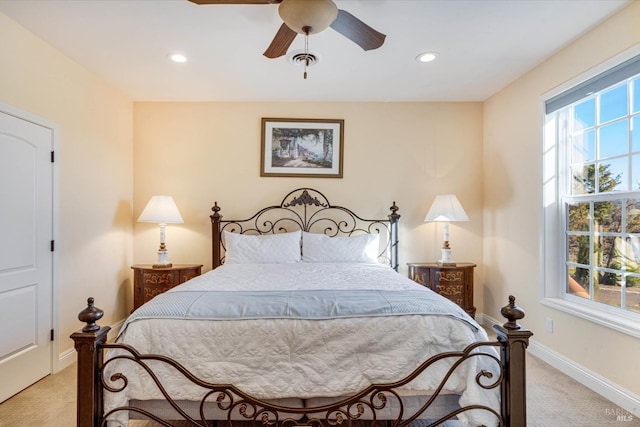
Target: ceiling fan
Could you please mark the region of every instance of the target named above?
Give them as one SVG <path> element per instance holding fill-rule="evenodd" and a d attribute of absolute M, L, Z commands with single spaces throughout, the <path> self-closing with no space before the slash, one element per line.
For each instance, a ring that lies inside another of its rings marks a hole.
<path fill-rule="evenodd" d="M 375 30 L 348 12 L 338 9 L 333 0 L 188 0 L 199 5 L 216 4 L 279 4 L 278 12 L 284 22 L 263 55 L 269 58 L 277 58 L 286 54 L 288 49 L 298 33 L 308 36 L 323 31 L 329 26 L 358 45 L 366 51 L 379 48 L 384 42 L 386 35 Z"/>

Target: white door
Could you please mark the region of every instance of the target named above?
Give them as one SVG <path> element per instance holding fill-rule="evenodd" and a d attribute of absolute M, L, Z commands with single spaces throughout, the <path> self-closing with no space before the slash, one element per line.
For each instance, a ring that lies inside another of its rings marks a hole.
<path fill-rule="evenodd" d="M 53 238 L 52 203 L 53 170 L 51 153 L 54 141 L 53 130 L 0 110 L 0 379 L 0 403 L 52 372 L 52 302 L 53 283 L 51 242 Z"/>

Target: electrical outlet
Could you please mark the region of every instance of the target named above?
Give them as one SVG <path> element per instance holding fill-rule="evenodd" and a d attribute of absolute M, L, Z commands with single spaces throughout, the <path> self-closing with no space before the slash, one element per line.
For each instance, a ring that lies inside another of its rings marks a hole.
<path fill-rule="evenodd" d="M 549 333 L 553 333 L 553 319 L 549 318 L 546 318 L 546 331 Z"/>

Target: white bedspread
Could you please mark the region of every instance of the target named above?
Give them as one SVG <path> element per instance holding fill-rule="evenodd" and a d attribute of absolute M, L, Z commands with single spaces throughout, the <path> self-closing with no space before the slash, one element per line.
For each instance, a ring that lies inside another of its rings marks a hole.
<path fill-rule="evenodd" d="M 139 352 L 162 354 L 177 360 L 203 380 L 219 384 L 233 384 L 256 397 L 266 399 L 293 397 L 303 398 L 341 396 L 354 393 L 373 383 L 388 383 L 404 378 L 429 357 L 445 351 L 458 351 L 475 341 L 488 341 L 486 334 L 469 316 L 465 322 L 447 315 L 404 315 L 321 319 L 280 318 L 233 320 L 140 319 L 129 323 L 116 341 L 133 345 Z M 318 289 L 351 290 L 358 289 L 431 291 L 384 266 L 371 264 L 341 264 L 297 263 L 272 265 L 226 265 L 182 284 L 168 292 L 190 292 L 211 289 L 225 291 L 240 290 L 244 291 L 303 290 Z M 459 367 L 447 383 L 446 390 L 461 393 L 460 405 L 477 403 L 487 405 L 499 412 L 499 390 L 484 390 L 475 383 L 475 376 L 480 369 L 496 372 L 496 365 L 485 357 L 471 359 Z M 105 411 L 127 404 L 128 399 L 161 399 L 162 395 L 146 376 L 113 363 L 107 374 L 122 369 L 130 380 L 126 393 L 105 393 Z M 202 393 L 169 369 L 161 366 L 154 369 L 174 399 L 200 399 Z M 450 363 L 439 362 L 405 387 L 409 390 L 432 390 L 438 386 Z M 466 414 L 472 425 L 497 425 L 495 417 L 481 410 Z M 125 425 L 127 414 L 123 412 L 113 418 Z M 451 303 L 452 310 L 462 311 L 455 304 Z"/>

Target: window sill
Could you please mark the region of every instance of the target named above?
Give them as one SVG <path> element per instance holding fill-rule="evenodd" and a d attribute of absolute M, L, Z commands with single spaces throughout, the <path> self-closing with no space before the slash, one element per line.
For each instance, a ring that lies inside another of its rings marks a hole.
<path fill-rule="evenodd" d="M 631 336 L 636 338 L 640 338 L 640 314 L 632 313 L 623 313 L 611 307 L 591 302 L 587 303 L 579 300 L 581 298 L 567 296 L 566 298 L 554 297 L 549 297 L 542 299 L 541 303 L 546 306 L 559 310 L 606 327 Z"/>

